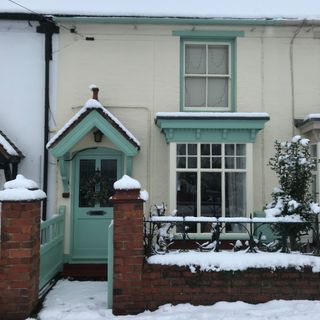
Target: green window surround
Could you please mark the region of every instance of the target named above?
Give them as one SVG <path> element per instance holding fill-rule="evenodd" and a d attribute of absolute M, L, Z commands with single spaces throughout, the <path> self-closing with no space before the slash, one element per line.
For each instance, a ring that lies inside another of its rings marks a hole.
<path fill-rule="evenodd" d="M 236 111 L 236 38 L 245 36 L 243 31 L 196 31 L 182 30 L 180 31 L 173 31 L 171 35 L 180 37 L 180 111 Z"/>

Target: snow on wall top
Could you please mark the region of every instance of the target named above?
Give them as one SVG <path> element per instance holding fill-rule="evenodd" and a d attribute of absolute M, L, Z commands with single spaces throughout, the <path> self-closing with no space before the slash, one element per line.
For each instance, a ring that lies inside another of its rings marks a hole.
<path fill-rule="evenodd" d="M 44 14 L 98 16 L 121 16 L 144 17 L 182 17 L 217 18 L 245 18 L 264 19 L 268 18 L 287 19 L 320 19 L 320 1 L 316 0 L 270 0 L 266 1 L 248 0 L 186 0 L 182 1 L 162 0 L 112 0 L 108 1 L 98 0 L 75 0 L 71 1 L 59 0 L 18 0 L 20 6 L 7 0 L 0 0 L 0 12 L 31 13 L 35 12 Z M 24 9 L 29 8 L 31 11 Z"/>
<path fill-rule="evenodd" d="M 136 180 L 132 178 L 127 175 L 124 175 L 121 179 L 115 182 L 114 185 L 113 184 L 115 190 L 126 190 L 141 189 L 141 185 L 140 185 L 139 181 Z"/>
<path fill-rule="evenodd" d="M 41 190 L 38 189 L 38 185 L 34 181 L 27 179 L 22 175 L 17 175 L 16 179 L 6 182 L 4 185 L 5 190 L 0 191 L 0 202 L 5 201 L 27 201 L 42 200 L 46 198 L 46 194 Z"/>
<path fill-rule="evenodd" d="M 19 174 L 16 177 L 16 179 L 9 181 L 4 184 L 4 189 L 14 189 L 19 188 L 34 189 L 38 189 L 38 184 L 32 180 L 25 178 L 23 175 Z"/>
<path fill-rule="evenodd" d="M 13 156 L 21 157 L 23 156 L 19 149 L 8 139 L 8 138 L 1 130 L 0 133 L 0 144 L 8 154 L 8 155 Z"/>
<path fill-rule="evenodd" d="M 320 113 L 315 113 L 311 114 L 309 114 L 304 118 L 304 122 L 305 121 L 312 119 L 320 119 Z"/>
<path fill-rule="evenodd" d="M 273 270 L 277 268 L 286 268 L 293 267 L 299 270 L 304 267 L 309 266 L 311 267 L 313 272 L 320 272 L 320 258 L 315 256 L 311 256 L 300 254 L 272 253 L 259 253 L 237 252 L 197 252 L 191 251 L 186 253 L 176 252 L 160 255 L 154 255 L 148 258 L 148 263 L 154 264 L 169 265 L 188 266 L 191 271 L 195 271 L 197 266 L 202 271 L 230 271 L 245 270 L 249 268 L 267 268 Z"/>
<path fill-rule="evenodd" d="M 137 146 L 140 146 L 140 143 L 128 129 L 110 112 L 105 108 L 104 108 L 100 102 L 94 99 L 89 99 L 81 109 L 62 127 L 49 141 L 45 147 L 50 148 L 65 131 L 70 127 L 78 120 L 80 116 L 86 112 L 91 109 L 94 109 L 102 111 L 104 115 L 105 115 L 110 119 L 125 133 L 127 137 L 133 141 Z"/>

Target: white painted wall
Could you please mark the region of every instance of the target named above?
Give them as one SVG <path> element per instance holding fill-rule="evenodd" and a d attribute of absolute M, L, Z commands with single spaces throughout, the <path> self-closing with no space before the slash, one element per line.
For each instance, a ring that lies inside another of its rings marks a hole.
<path fill-rule="evenodd" d="M 154 123 L 155 113 L 159 111 L 179 111 L 179 100 L 180 38 L 171 35 L 173 30 L 191 30 L 192 26 L 112 25 L 74 24 L 78 33 L 87 36 L 93 36 L 96 41 L 90 41 L 61 29 L 60 40 L 58 75 L 57 102 L 57 130 L 92 96 L 87 87 L 93 82 L 100 87 L 99 101 L 116 115 L 141 142 L 141 152 L 133 161 L 133 175 L 150 193 L 149 204 L 161 202 L 169 203 L 169 147 L 159 129 Z M 197 26 L 195 30 L 222 30 L 245 31 L 245 37 L 237 39 L 237 111 L 268 112 L 271 118 L 263 131 L 258 134 L 256 142 L 253 146 L 253 192 L 251 196 L 254 210 L 261 210 L 269 199 L 271 191 L 277 184 L 276 177 L 267 165 L 269 159 L 274 153 L 274 139 L 284 140 L 289 139 L 296 131 L 293 126 L 293 118 L 302 118 L 309 113 L 317 113 L 320 105 L 320 68 L 320 40 L 313 38 L 313 31 L 320 31 L 319 27 L 301 29 L 294 39 L 297 27 L 219 27 Z M 67 214 L 70 214 L 69 200 L 60 198 L 62 192 L 60 183 L 58 203 L 67 204 Z M 290 49 L 293 54 L 290 61 Z"/>
<path fill-rule="evenodd" d="M 43 181 L 43 164 L 44 98 L 44 69 L 45 65 L 44 56 L 44 35 L 36 32 L 37 22 L 21 22 L 0 20 L 0 116 L 0 128 L 16 145 L 26 157 L 19 164 L 19 173 L 35 181 L 41 186 Z M 51 187 L 49 196 L 48 211 L 49 216 L 55 211 L 55 193 Z M 0 188 L 2 189 L 4 181 L 4 176 L 0 174 Z M 55 177 L 55 172 L 50 175 L 50 182 L 55 188 L 55 184 L 51 177 Z M 53 77 L 51 82 L 54 88 L 55 82 Z M 54 107 L 51 113 L 54 114 Z"/>

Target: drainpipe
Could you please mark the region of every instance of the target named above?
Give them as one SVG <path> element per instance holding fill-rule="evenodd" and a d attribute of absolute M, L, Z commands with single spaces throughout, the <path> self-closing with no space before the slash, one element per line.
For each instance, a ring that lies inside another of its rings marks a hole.
<path fill-rule="evenodd" d="M 306 22 L 304 19 L 301 24 L 297 28 L 294 33 L 290 41 L 290 47 L 289 45 L 290 50 L 289 57 L 290 65 L 290 69 L 291 89 L 291 102 L 292 122 L 292 136 L 296 135 L 295 134 L 295 127 L 294 123 L 295 119 L 295 94 L 294 77 L 294 73 L 293 54 L 293 45 L 296 38 L 301 31 Z"/>
<path fill-rule="evenodd" d="M 49 121 L 50 99 L 50 62 L 52 59 L 52 37 L 54 33 L 59 33 L 59 27 L 56 26 L 55 23 L 48 19 L 40 21 L 40 24 L 37 28 L 37 32 L 45 34 L 45 90 L 44 121 L 44 130 L 43 153 L 44 158 L 43 163 L 43 184 L 42 189 L 46 194 L 48 190 L 48 151 L 46 147 L 49 137 Z M 47 200 L 43 202 L 43 207 L 42 214 L 43 220 L 46 220 L 47 214 Z"/>

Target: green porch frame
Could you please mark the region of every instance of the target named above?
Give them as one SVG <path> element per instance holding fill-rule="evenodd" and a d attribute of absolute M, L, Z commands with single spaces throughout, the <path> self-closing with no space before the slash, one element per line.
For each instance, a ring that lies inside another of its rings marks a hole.
<path fill-rule="evenodd" d="M 51 153 L 58 159 L 60 172 L 63 186 L 63 193 L 69 193 L 70 191 L 70 160 L 72 156 L 69 151 L 88 134 L 93 129 L 98 129 L 125 155 L 126 166 L 128 175 L 131 175 L 132 171 L 132 162 L 133 158 L 139 151 L 138 147 L 120 131 L 116 127 L 113 123 L 112 123 L 98 111 L 94 109 L 90 109 L 86 115 L 82 119 L 71 126 L 61 135 L 53 145 L 49 147 Z"/>

